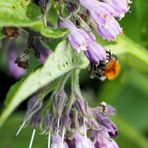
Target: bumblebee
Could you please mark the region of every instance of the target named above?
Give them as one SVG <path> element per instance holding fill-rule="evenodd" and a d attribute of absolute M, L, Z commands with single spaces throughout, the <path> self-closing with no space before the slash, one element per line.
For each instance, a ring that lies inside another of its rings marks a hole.
<path fill-rule="evenodd" d="M 91 78 L 95 78 L 95 77 L 103 81 L 107 79 L 110 80 L 112 80 L 118 76 L 120 72 L 121 68 L 120 67 L 120 63 L 119 65 L 117 57 L 113 54 L 110 53 L 112 52 L 107 51 L 106 54 L 107 52 L 107 56 L 106 60 L 102 61 L 99 61 L 101 62 L 97 65 L 93 63 L 91 63 L 91 71 L 90 76 Z"/>

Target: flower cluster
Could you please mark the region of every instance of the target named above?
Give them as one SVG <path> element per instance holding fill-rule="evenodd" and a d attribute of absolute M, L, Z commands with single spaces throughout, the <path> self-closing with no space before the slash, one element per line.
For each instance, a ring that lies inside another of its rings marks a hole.
<path fill-rule="evenodd" d="M 99 62 L 105 60 L 106 58 L 106 54 L 105 50 L 101 45 L 96 42 L 96 38 L 93 34 L 92 32 L 87 33 L 87 32 L 82 29 L 76 27 L 73 22 L 67 19 L 62 22 L 61 23 L 60 25 L 69 29 L 70 33 L 68 36 L 68 38 L 72 46 L 72 47 L 76 49 L 78 53 L 82 50 L 83 50 L 85 54 L 89 59 L 92 62 L 96 64 L 99 64 Z"/>
<path fill-rule="evenodd" d="M 69 42 L 71 43 L 72 47 L 76 49 L 78 53 L 82 50 L 83 50 L 85 54 L 90 61 L 91 62 L 95 64 L 99 64 L 99 62 L 105 60 L 106 58 L 106 52 L 104 48 L 98 43 L 97 44 L 96 39 L 90 29 L 89 26 L 90 25 L 94 26 L 95 29 L 98 34 L 104 39 L 109 40 L 107 41 L 114 40 L 115 40 L 117 36 L 118 35 L 122 33 L 122 29 L 116 19 L 116 18 L 121 19 L 123 18 L 126 12 L 128 12 L 129 8 L 128 4 L 130 3 L 130 0 L 101 0 L 103 1 L 95 0 L 79 0 L 79 4 L 83 7 L 81 11 L 81 8 L 76 14 L 74 13 L 75 18 L 69 17 L 65 19 L 62 19 L 60 25 L 61 27 L 69 29 L 70 32 L 68 36 Z M 85 28 L 82 24 L 85 22 L 85 23 L 89 25 Z M 74 24 L 76 18 L 79 23 L 79 26 L 78 24 Z M 81 19 L 84 18 L 80 16 L 85 15 L 86 12 L 86 19 Z M 86 29 L 87 28 L 89 28 L 89 31 Z M 89 18 L 87 16 L 88 14 Z"/>
<path fill-rule="evenodd" d="M 50 106 L 44 117 L 43 110 L 45 107 L 42 100 L 35 95 L 31 98 L 28 104 L 28 107 L 24 121 L 17 134 L 19 133 L 23 126 L 30 124 L 34 127 L 33 134 L 33 138 L 36 130 L 36 128 L 40 128 L 43 132 L 43 133 L 48 135 L 48 148 L 60 148 L 58 147 L 67 148 L 84 148 L 82 147 L 89 148 L 118 148 L 118 146 L 112 138 L 117 136 L 118 130 L 116 126 L 108 117 L 115 114 L 115 109 L 111 106 L 110 106 L 103 102 L 98 107 L 94 108 L 90 108 L 86 100 L 79 93 L 75 93 L 73 99 L 69 98 L 63 88 L 61 88 L 52 96 Z M 33 141 L 31 140 L 31 146 Z"/>

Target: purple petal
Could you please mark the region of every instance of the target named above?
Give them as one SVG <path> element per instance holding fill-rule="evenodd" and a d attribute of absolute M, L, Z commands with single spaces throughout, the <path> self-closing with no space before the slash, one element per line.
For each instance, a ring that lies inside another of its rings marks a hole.
<path fill-rule="evenodd" d="M 81 135 L 79 132 L 75 132 L 74 134 L 75 144 L 75 148 L 95 148 L 92 142 L 89 138 L 86 137 Z"/>
<path fill-rule="evenodd" d="M 51 148 L 58 148 L 63 147 L 64 148 L 68 148 L 68 147 L 67 143 L 63 141 L 62 137 L 59 135 L 53 135 L 52 137 L 52 141 Z M 63 144 L 63 142 L 64 142 L 64 143 Z"/>
<path fill-rule="evenodd" d="M 69 42 L 70 42 L 72 47 L 76 49 L 78 53 L 82 50 L 85 51 L 87 46 L 91 43 L 95 41 L 93 40 L 96 40 L 95 36 L 91 33 L 88 33 L 86 32 L 82 29 L 80 29 L 75 26 L 73 22 L 67 19 L 64 20 L 64 21 L 60 23 L 60 25 L 61 27 L 69 29 L 70 32 L 68 36 Z"/>
<path fill-rule="evenodd" d="M 24 69 L 19 67 L 15 62 L 19 52 L 19 50 L 20 49 L 16 48 L 15 44 L 11 43 L 10 44 L 8 48 L 9 50 L 8 55 L 9 53 L 8 59 L 9 57 L 8 66 L 8 70 L 10 75 L 17 79 L 18 79 L 25 74 L 26 70 L 24 70 Z"/>
<path fill-rule="evenodd" d="M 117 35 L 121 34 L 122 33 L 122 29 L 116 20 L 112 17 L 105 23 L 107 24 L 102 25 L 98 25 L 98 27 L 97 31 L 99 35 L 103 37 L 104 39 L 111 40 L 115 40 Z"/>
<path fill-rule="evenodd" d="M 126 15 L 124 14 L 129 11 L 129 7 L 128 4 L 132 2 L 129 0 L 119 0 L 121 1 L 117 0 L 110 0 L 112 1 L 106 0 L 102 0 L 109 5 L 115 10 L 116 14 L 113 16 L 115 16 L 121 19 L 122 18 Z"/>
<path fill-rule="evenodd" d="M 84 51 L 85 54 L 90 61 L 95 64 L 99 64 L 101 60 L 102 61 L 106 59 L 106 52 L 104 48 L 102 47 L 104 46 L 102 46 L 96 42 L 93 43 L 88 46 L 86 51 Z"/>

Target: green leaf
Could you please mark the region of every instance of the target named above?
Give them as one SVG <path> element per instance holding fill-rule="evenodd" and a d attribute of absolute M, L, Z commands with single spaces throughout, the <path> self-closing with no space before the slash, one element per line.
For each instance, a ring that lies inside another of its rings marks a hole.
<path fill-rule="evenodd" d="M 22 82 L 23 81 L 19 81 L 12 86 L 11 87 L 8 93 L 7 94 L 7 98 L 5 102 L 5 105 L 8 105 L 11 100 L 12 96 L 14 96 L 16 92 L 19 88 Z"/>
<path fill-rule="evenodd" d="M 41 10 L 37 5 L 33 3 L 30 3 L 27 5 L 26 12 L 27 17 L 33 20 L 38 19 L 40 16 L 41 18 L 42 13 L 41 15 Z M 34 14 L 33 12 L 34 9 Z"/>
<path fill-rule="evenodd" d="M 62 41 L 58 46 L 55 52 L 50 56 L 49 57 L 47 61 L 44 65 L 44 66 L 38 69 L 33 72 L 23 80 L 10 89 L 7 98 L 10 101 L 7 101 L 8 104 L 5 109 L 0 118 L 0 124 L 1 126 L 4 122 L 17 106 L 26 99 L 32 94 L 44 86 L 48 84 L 56 79 L 62 75 L 68 72 L 77 68 L 86 68 L 84 67 L 88 66 L 88 61 L 81 51 L 81 53 L 79 54 L 66 43 L 66 41 Z"/>
<path fill-rule="evenodd" d="M 52 30 L 46 27 L 47 28 L 43 27 L 40 31 L 41 34 L 46 37 L 57 38 L 62 37 L 68 33 L 68 30 L 66 29 L 52 29 Z"/>
<path fill-rule="evenodd" d="M 30 2 L 30 0 L 9 0 L 6 2 L 5 0 L 1 0 L 0 3 L 0 27 L 8 26 L 23 27 L 29 27 L 36 32 L 38 32 L 42 35 L 47 37 L 58 38 L 64 36 L 66 33 L 67 35 L 67 30 L 63 29 L 54 29 L 52 30 L 51 28 L 47 27 L 44 25 L 42 17 L 43 17 L 41 11 L 39 7 L 33 3 Z"/>
<path fill-rule="evenodd" d="M 4 1 L 6 0 L 1 0 L 0 3 L 0 21 L 1 19 L 0 23 L 0 27 L 1 26 L 30 26 L 35 24 L 40 22 L 38 21 L 33 21 L 27 17 L 26 12 L 27 7 L 30 1 L 31 0 L 12 0 Z M 34 11 L 36 11 L 35 9 Z"/>

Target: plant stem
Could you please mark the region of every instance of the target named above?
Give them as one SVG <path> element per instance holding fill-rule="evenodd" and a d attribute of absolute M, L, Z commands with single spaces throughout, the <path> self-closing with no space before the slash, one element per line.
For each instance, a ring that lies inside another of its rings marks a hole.
<path fill-rule="evenodd" d="M 66 109 L 66 114 L 69 114 L 71 108 L 73 103 L 75 100 L 75 94 L 76 92 L 80 92 L 79 89 L 79 74 L 80 70 L 77 69 L 73 71 L 75 72 L 72 73 L 71 82 L 71 95 L 67 104 Z"/>

